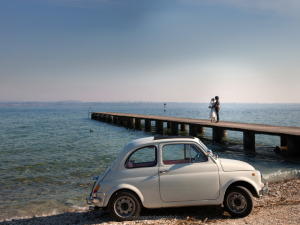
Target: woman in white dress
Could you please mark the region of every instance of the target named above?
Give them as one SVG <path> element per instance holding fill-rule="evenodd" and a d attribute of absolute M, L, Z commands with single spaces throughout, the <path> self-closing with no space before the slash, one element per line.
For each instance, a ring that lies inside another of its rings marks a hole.
<path fill-rule="evenodd" d="M 211 108 L 214 104 L 215 104 L 215 100 L 216 99 L 212 98 L 210 104 L 209 109 L 210 107 L 211 109 L 209 117 L 211 121 L 211 122 L 215 122 L 216 114 L 215 108 Z"/>

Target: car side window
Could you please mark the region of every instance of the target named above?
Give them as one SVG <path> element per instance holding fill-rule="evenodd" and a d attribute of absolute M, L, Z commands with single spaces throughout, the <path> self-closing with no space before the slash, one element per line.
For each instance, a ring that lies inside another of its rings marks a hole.
<path fill-rule="evenodd" d="M 189 145 L 187 144 L 170 144 L 168 145 L 164 145 L 162 149 L 162 153 L 163 163 L 166 164 L 175 164 L 190 163 L 190 152 Z"/>
<path fill-rule="evenodd" d="M 167 145 L 164 145 L 162 149 L 162 153 L 163 163 L 166 164 L 173 164 L 192 163 L 204 162 L 208 161 L 207 157 L 205 155 L 197 145 L 191 144 L 171 144 Z"/>
<path fill-rule="evenodd" d="M 207 157 L 206 156 L 200 149 L 197 145 L 192 144 L 190 145 L 191 147 L 191 152 L 192 162 L 204 162 L 208 161 Z"/>
<path fill-rule="evenodd" d="M 156 146 L 146 146 L 135 151 L 129 156 L 125 163 L 125 167 L 130 169 L 131 168 L 151 167 L 158 165 L 157 164 L 157 150 Z"/>

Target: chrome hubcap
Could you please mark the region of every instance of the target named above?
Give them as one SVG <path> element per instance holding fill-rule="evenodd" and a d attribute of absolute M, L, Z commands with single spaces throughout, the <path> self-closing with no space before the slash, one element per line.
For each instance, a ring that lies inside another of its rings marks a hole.
<path fill-rule="evenodd" d="M 241 194 L 237 192 L 234 192 L 228 195 L 227 202 L 229 207 L 233 212 L 237 213 L 241 213 L 245 211 L 247 207 L 247 201 L 245 197 Z"/>
<path fill-rule="evenodd" d="M 135 204 L 133 200 L 131 198 L 127 197 L 121 197 L 117 199 L 114 206 L 115 212 L 121 217 L 127 217 L 131 216 L 134 212 L 135 208 Z"/>

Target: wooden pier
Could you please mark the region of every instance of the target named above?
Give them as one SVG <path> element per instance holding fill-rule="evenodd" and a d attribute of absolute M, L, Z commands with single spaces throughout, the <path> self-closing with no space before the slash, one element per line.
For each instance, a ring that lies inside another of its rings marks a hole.
<path fill-rule="evenodd" d="M 91 112 L 91 118 L 93 119 L 111 123 L 129 126 L 133 126 L 137 129 L 141 129 L 142 121 L 144 121 L 145 130 L 151 130 L 151 121 L 155 121 L 155 124 L 157 131 L 163 131 L 163 122 L 167 123 L 167 128 L 170 128 L 172 135 L 178 135 L 179 123 L 181 131 L 187 131 L 187 125 L 189 125 L 189 135 L 196 137 L 199 133 L 205 133 L 205 127 L 212 128 L 212 139 L 217 142 L 220 143 L 223 138 L 227 136 L 227 130 L 238 131 L 243 132 L 243 145 L 245 150 L 255 151 L 255 134 L 263 134 L 267 135 L 280 136 L 281 142 L 281 146 L 287 146 L 287 153 L 290 155 L 300 155 L 300 127 L 294 127 L 276 126 L 257 124 L 241 123 L 221 121 L 218 123 L 213 123 L 209 120 L 172 117 L 135 114 L 121 113 L 107 112 Z"/>

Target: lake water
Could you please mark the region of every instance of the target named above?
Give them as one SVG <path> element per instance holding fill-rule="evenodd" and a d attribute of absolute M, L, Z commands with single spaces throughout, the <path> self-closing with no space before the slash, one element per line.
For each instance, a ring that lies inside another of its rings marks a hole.
<path fill-rule="evenodd" d="M 0 221 L 27 217 L 56 214 L 72 210 L 81 209 L 87 207 L 85 199 L 89 194 L 93 184 L 92 177 L 100 175 L 115 158 L 125 145 L 132 140 L 139 138 L 156 135 L 154 126 L 151 132 L 139 131 L 88 119 L 88 106 L 7 106 L 0 108 L 0 211 Z M 248 162 L 263 173 L 268 180 L 272 181 L 299 176 L 300 172 L 300 164 L 297 159 L 293 160 L 276 156 L 273 150 L 275 146 L 280 144 L 280 138 L 266 135 L 256 135 L 257 154 L 242 151 L 242 132 L 228 131 L 228 136 L 224 145 L 215 144 L 211 140 L 212 133 L 211 129 L 207 128 L 205 134 L 199 138 L 211 149 L 221 157 L 236 159 Z M 238 122 L 255 123 L 284 126 L 295 126 L 300 127 L 300 104 L 228 104 L 222 104 L 220 115 L 221 120 Z M 209 112 L 208 104 L 182 103 L 167 103 L 167 111 L 163 112 L 163 104 L 143 103 L 140 104 L 93 106 L 93 111 L 104 112 L 118 112 L 205 119 L 208 119 Z M 179 135 L 188 135 L 186 131 Z M 166 127 L 164 133 L 168 134 Z"/>

